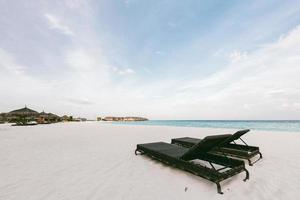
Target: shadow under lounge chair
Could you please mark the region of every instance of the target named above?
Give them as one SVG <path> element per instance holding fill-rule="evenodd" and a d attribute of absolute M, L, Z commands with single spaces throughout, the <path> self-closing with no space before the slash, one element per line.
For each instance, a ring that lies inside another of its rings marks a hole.
<path fill-rule="evenodd" d="M 249 174 L 245 167 L 244 161 L 237 160 L 230 158 L 209 153 L 207 152 L 215 147 L 220 143 L 227 139 L 231 135 L 216 135 L 214 136 L 208 136 L 192 147 L 190 148 L 186 148 L 182 146 L 161 142 L 141 144 L 138 144 L 135 153 L 139 152 L 162 162 L 168 165 L 184 170 L 211 181 L 216 183 L 218 193 L 223 194 L 221 189 L 220 182 L 242 172 L 246 172 L 246 176 L 244 180 L 245 182 L 249 178 Z M 209 166 L 198 163 L 201 162 L 205 161 Z"/>
<path fill-rule="evenodd" d="M 245 130 L 240 130 L 233 134 L 229 134 L 229 137 L 222 142 L 218 145 L 218 148 L 214 148 L 210 150 L 210 153 L 220 155 L 222 155 L 234 157 L 248 160 L 250 166 L 251 166 L 259 160 L 262 159 L 262 155 L 260 151 L 259 152 L 259 147 L 253 146 L 249 146 L 245 141 L 241 139 L 241 136 L 245 134 L 251 130 L 247 129 Z M 193 147 L 193 146 L 201 141 L 201 139 L 186 137 L 182 137 L 184 138 L 176 138 L 171 140 L 171 143 L 174 144 L 182 146 L 188 148 Z M 260 157 L 253 162 L 250 160 L 257 155 Z M 244 144 L 238 144 L 234 141 L 239 140 Z"/>

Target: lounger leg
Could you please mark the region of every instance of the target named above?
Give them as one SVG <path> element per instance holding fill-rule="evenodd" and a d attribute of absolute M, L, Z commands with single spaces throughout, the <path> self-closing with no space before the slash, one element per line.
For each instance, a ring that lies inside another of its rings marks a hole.
<path fill-rule="evenodd" d="M 253 166 L 253 165 L 250 159 L 247 159 L 249 164 L 249 166 Z"/>
<path fill-rule="evenodd" d="M 259 151 L 260 159 L 264 158 L 263 157 L 262 155 Z"/>
<path fill-rule="evenodd" d="M 244 169 L 246 173 L 246 176 L 244 180 L 242 181 L 245 181 L 249 179 L 249 173 L 247 169 L 245 167 Z"/>
<path fill-rule="evenodd" d="M 223 194 L 222 190 L 221 189 L 220 183 L 218 182 L 216 183 L 217 187 L 217 190 L 219 194 Z"/>

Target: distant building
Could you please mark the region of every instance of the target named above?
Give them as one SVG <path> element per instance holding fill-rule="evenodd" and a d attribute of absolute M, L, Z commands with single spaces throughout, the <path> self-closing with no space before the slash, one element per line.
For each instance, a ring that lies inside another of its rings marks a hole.
<path fill-rule="evenodd" d="M 55 123 L 61 121 L 61 118 L 58 116 L 54 114 L 50 113 L 45 113 L 44 111 L 40 113 L 37 119 L 37 122 L 40 124 L 44 124 Z"/>
<path fill-rule="evenodd" d="M 122 117 L 114 117 L 108 116 L 110 117 L 106 117 L 102 120 L 107 121 L 123 121 L 124 118 Z"/>
<path fill-rule="evenodd" d="M 86 118 L 82 118 L 78 117 L 79 118 L 73 118 L 73 121 L 80 122 L 84 122 L 88 120 Z"/>
<path fill-rule="evenodd" d="M 0 116 L 0 121 L 9 122 L 20 124 L 28 124 L 28 122 L 33 121 L 42 124 L 52 123 L 61 121 L 61 118 L 58 116 L 54 114 L 50 113 L 45 113 L 44 111 L 40 113 L 25 106 L 25 107 L 20 109 L 14 110 L 10 112 L 6 113 L 1 113 Z"/>
<path fill-rule="evenodd" d="M 147 118 L 139 117 L 124 117 L 124 121 L 147 121 L 148 119 Z"/>
<path fill-rule="evenodd" d="M 8 122 L 15 123 L 18 125 L 26 125 L 33 124 L 33 122 L 37 122 L 38 124 L 47 124 L 59 122 L 64 121 L 62 122 L 79 121 L 87 121 L 87 119 L 86 118 L 76 117 L 78 118 L 73 118 L 73 116 L 69 116 L 65 115 L 61 117 L 55 114 L 51 113 L 42 112 L 40 113 L 25 106 L 24 108 L 19 109 L 11 111 L 8 113 L 0 113 L 0 123 Z"/>
<path fill-rule="evenodd" d="M 111 116 L 107 117 L 101 118 L 102 121 L 145 121 L 149 120 L 147 118 L 137 117 L 114 117 Z M 99 122 L 98 118 L 97 119 Z"/>
<path fill-rule="evenodd" d="M 25 106 L 25 107 L 20 109 L 14 110 L 6 114 L 6 120 L 9 122 L 23 123 L 23 124 L 28 122 L 31 121 L 36 121 L 37 118 L 39 114 L 37 111 L 30 109 Z"/>
<path fill-rule="evenodd" d="M 74 119 L 72 118 L 74 117 L 65 115 L 61 117 L 61 120 L 64 122 L 72 121 Z"/>

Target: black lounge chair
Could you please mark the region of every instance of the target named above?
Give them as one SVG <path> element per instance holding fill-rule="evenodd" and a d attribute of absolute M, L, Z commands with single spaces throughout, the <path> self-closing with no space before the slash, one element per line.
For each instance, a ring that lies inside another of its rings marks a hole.
<path fill-rule="evenodd" d="M 251 146 L 247 145 L 245 141 L 241 139 L 241 136 L 245 134 L 251 130 L 247 129 L 245 130 L 241 130 L 231 135 L 221 143 L 218 146 L 218 148 L 214 148 L 209 152 L 218 155 L 222 155 L 234 157 L 248 160 L 250 166 L 251 166 L 259 160 L 262 159 L 262 155 L 259 150 L 259 147 Z M 198 143 L 202 140 L 201 139 L 186 137 L 182 137 L 184 138 L 180 138 L 172 139 L 171 142 L 173 144 L 179 145 L 184 147 L 189 148 Z M 253 162 L 250 160 L 257 155 L 260 157 Z M 236 144 L 235 140 L 239 140 L 238 139 L 242 141 L 243 145 L 239 144 Z"/>
<path fill-rule="evenodd" d="M 218 193 L 223 194 L 221 190 L 220 182 L 233 176 L 244 171 L 246 172 L 246 176 L 244 180 L 245 182 L 249 178 L 249 174 L 245 167 L 244 161 L 237 160 L 230 158 L 209 153 L 208 153 L 211 149 L 215 147 L 229 137 L 231 135 L 217 135 L 215 136 L 210 136 L 206 137 L 194 146 L 190 148 L 186 148 L 182 146 L 161 142 L 141 144 L 138 144 L 135 153 L 137 156 L 137 152 L 147 155 L 168 165 L 184 170 L 211 181 L 216 183 Z M 209 167 L 196 163 L 202 160 L 210 164 L 210 167 Z"/>

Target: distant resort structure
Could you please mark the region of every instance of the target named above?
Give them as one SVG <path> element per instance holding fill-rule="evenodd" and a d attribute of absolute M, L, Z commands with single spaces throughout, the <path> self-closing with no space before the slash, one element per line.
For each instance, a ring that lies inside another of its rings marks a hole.
<path fill-rule="evenodd" d="M 24 108 L 19 109 L 15 110 L 5 113 L 0 113 L 0 124 L 3 123 L 14 123 L 13 126 L 25 126 L 41 124 L 48 124 L 60 122 L 76 122 L 89 121 L 85 118 L 79 118 L 81 117 L 76 118 L 67 115 L 59 116 L 55 114 L 49 112 L 49 113 L 42 111 L 43 112 L 38 112 L 25 106 Z M 118 117 L 108 116 L 106 117 L 97 117 L 97 121 L 122 121 L 126 122 L 139 121 L 145 121 L 149 120 L 147 118 L 139 117 Z M 93 120 L 88 120 L 91 121 Z"/>
<path fill-rule="evenodd" d="M 145 121 L 149 120 L 147 118 L 139 117 L 114 117 L 108 116 L 110 117 L 99 117 L 98 116 L 97 121 Z"/>
<path fill-rule="evenodd" d="M 84 118 L 74 118 L 70 116 L 65 115 L 61 117 L 55 114 L 51 113 L 47 113 L 43 111 L 41 112 L 40 113 L 25 106 L 24 108 L 19 109 L 11 111 L 7 113 L 0 113 L 0 123 L 6 123 L 4 122 L 12 123 L 16 123 L 13 125 L 20 125 L 18 126 L 27 125 L 48 124 L 60 122 L 79 121 L 86 121 L 86 119 Z"/>

